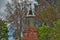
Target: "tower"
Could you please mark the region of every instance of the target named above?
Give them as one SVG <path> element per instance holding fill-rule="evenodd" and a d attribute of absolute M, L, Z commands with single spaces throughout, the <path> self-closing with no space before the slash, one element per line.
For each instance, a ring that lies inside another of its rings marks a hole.
<path fill-rule="evenodd" d="M 23 34 L 23 40 L 38 40 L 37 31 L 34 24 L 35 17 L 36 17 L 33 11 L 32 10 L 31 4 L 32 5 L 30 2 L 29 7 L 30 9 L 28 11 L 25 18 L 26 18 L 27 21 L 26 24 Z"/>

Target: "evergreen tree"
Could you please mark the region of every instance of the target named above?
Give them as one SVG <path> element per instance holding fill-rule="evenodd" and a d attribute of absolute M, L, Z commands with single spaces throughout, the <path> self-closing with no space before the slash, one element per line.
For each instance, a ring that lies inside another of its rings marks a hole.
<path fill-rule="evenodd" d="M 0 18 L 0 40 L 7 40 L 8 36 L 8 35 L 7 32 L 8 34 L 7 23 L 6 25 L 4 20 L 3 22 Z"/>

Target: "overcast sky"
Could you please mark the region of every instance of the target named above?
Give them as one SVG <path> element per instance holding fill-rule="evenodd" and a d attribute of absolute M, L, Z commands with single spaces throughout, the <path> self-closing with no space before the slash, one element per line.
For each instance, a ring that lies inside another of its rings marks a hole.
<path fill-rule="evenodd" d="M 7 1 L 8 0 L 0 0 L 0 19 L 3 15 L 4 18 L 6 15 L 6 13 L 4 11 Z"/>

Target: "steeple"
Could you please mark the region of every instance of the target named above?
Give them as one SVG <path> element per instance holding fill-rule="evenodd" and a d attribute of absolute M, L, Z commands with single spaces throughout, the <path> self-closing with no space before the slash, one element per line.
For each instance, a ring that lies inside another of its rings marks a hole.
<path fill-rule="evenodd" d="M 29 10 L 27 14 L 27 17 L 34 17 L 35 15 L 32 10 L 32 5 L 31 7 L 32 4 L 30 2 L 29 6 Z"/>
<path fill-rule="evenodd" d="M 35 14 L 34 9 L 35 11 L 35 6 L 33 2 L 33 0 L 27 0 L 30 1 L 26 4 L 29 5 L 27 7 L 26 20 L 25 24 L 26 24 L 24 29 L 23 36 L 23 40 L 38 40 L 37 31 L 35 27 L 35 23 L 34 25 L 35 19 Z"/>

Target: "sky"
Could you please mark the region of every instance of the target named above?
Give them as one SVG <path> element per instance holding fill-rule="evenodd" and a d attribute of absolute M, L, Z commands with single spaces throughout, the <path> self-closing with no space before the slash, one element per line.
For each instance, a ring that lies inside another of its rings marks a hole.
<path fill-rule="evenodd" d="M 7 0 L 0 0 L 0 18 L 3 17 L 3 19 L 6 15 L 5 11 L 3 10 L 7 7 L 5 7 L 7 2 Z"/>
<path fill-rule="evenodd" d="M 5 12 L 7 1 L 12 2 L 9 0 L 0 0 L 0 18 L 2 18 L 4 20 L 6 16 L 6 10 Z"/>

